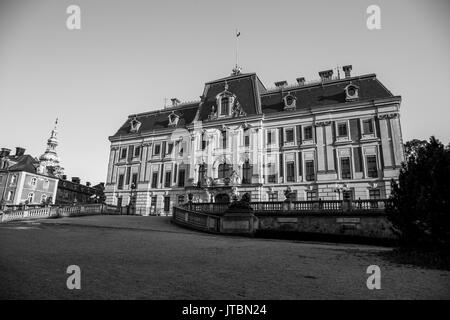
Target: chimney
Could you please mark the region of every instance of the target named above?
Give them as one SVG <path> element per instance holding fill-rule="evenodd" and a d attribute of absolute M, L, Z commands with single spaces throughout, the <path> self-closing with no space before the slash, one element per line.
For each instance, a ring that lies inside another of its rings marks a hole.
<path fill-rule="evenodd" d="M 180 102 L 180 100 L 176 98 L 173 98 L 171 99 L 172 103 L 172 107 L 173 107 L 177 106 Z"/>
<path fill-rule="evenodd" d="M 9 155 L 11 151 L 10 149 L 6 148 L 1 148 L 0 154 L 0 158 L 9 156 Z"/>
<path fill-rule="evenodd" d="M 288 81 L 277 81 L 279 82 L 275 82 L 275 86 L 279 88 L 281 88 L 286 87 L 288 83 L 286 82 Z"/>
<path fill-rule="evenodd" d="M 351 77 L 351 75 L 352 65 L 345 65 L 347 66 L 343 66 L 342 68 L 345 74 L 345 78 L 347 78 Z"/>
<path fill-rule="evenodd" d="M 319 75 L 322 81 L 327 81 L 332 80 L 333 70 L 327 70 L 319 72 Z"/>
<path fill-rule="evenodd" d="M 67 175 L 62 175 L 62 180 L 67 180 Z"/>
<path fill-rule="evenodd" d="M 91 186 L 91 183 L 90 182 L 86 182 L 86 186 L 89 187 Z"/>
<path fill-rule="evenodd" d="M 301 78 L 297 78 L 296 80 L 299 86 L 300 85 L 304 85 L 305 83 L 305 78 L 303 77 L 299 77 Z"/>
<path fill-rule="evenodd" d="M 80 184 L 80 178 L 78 177 L 72 177 L 71 181 L 74 183 L 79 184 Z"/>
<path fill-rule="evenodd" d="M 25 149 L 20 147 L 16 147 L 15 156 L 23 156 L 25 153 Z"/>

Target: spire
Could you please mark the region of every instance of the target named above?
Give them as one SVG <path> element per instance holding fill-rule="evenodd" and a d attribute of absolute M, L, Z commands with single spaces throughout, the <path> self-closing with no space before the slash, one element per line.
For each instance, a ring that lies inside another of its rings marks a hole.
<path fill-rule="evenodd" d="M 39 173 L 49 175 L 53 175 L 58 177 L 63 174 L 64 167 L 63 169 L 60 164 L 59 158 L 56 152 L 56 147 L 58 146 L 57 131 L 58 118 L 56 118 L 55 124 L 53 129 L 47 142 L 47 146 L 45 152 L 39 158 L 40 163 L 38 170 Z"/>
<path fill-rule="evenodd" d="M 239 32 L 237 28 L 236 31 L 236 62 L 235 66 L 232 70 L 232 75 L 235 76 L 240 74 L 242 70 L 243 69 L 239 66 L 238 59 L 238 54 L 239 36 L 241 35 L 240 30 Z"/>

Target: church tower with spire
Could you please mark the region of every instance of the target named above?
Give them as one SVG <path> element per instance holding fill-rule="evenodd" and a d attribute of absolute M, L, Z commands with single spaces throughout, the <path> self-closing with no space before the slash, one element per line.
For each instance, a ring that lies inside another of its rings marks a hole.
<path fill-rule="evenodd" d="M 50 138 L 47 141 L 47 147 L 45 152 L 39 158 L 39 165 L 38 172 L 42 174 L 55 176 L 60 178 L 64 172 L 64 168 L 60 166 L 59 158 L 56 152 L 56 148 L 58 144 L 57 131 L 58 117 L 55 122 L 54 128 L 51 132 Z"/>

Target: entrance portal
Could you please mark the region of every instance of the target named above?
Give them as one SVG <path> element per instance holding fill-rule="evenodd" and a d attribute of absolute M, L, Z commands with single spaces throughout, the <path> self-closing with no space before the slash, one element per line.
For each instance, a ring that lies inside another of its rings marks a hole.
<path fill-rule="evenodd" d="M 215 197 L 215 202 L 218 203 L 228 203 L 230 202 L 230 198 L 228 194 L 222 193 L 221 194 L 217 194 Z"/>

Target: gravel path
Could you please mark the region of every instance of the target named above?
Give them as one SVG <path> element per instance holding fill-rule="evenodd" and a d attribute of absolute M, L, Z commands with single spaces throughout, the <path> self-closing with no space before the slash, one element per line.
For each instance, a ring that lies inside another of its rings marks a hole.
<path fill-rule="evenodd" d="M 0 298 L 51 299 L 450 299 L 450 271 L 422 269 L 405 265 L 395 265 L 379 256 L 379 252 L 392 249 L 375 246 L 272 240 L 211 235 L 184 229 L 171 224 L 168 217 L 93 216 L 0 224 Z M 66 286 L 66 267 L 74 264 L 81 267 L 81 290 L 68 290 Z M 367 275 L 366 270 L 369 265 L 378 265 L 381 269 L 381 290 L 369 290 L 366 285 Z"/>

